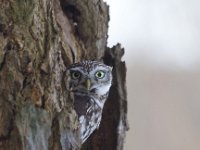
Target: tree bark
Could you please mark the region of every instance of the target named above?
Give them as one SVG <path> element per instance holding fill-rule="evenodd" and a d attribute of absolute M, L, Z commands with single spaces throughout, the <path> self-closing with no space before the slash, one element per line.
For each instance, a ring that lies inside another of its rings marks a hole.
<path fill-rule="evenodd" d="M 107 36 L 109 16 L 108 13 L 108 6 L 101 0 L 4 0 L 0 0 L 0 150 L 68 150 L 72 149 L 105 150 L 118 150 L 123 149 L 123 145 L 127 128 L 127 106 L 125 80 L 126 76 L 126 71 L 125 62 L 120 61 L 124 51 L 119 44 L 111 48 L 107 47 Z M 95 131 L 85 144 L 81 145 L 78 138 L 78 123 L 76 114 L 73 108 L 73 97 L 68 89 L 68 78 L 66 75 L 66 69 L 70 64 L 87 59 L 101 61 L 108 65 L 113 66 L 113 83 L 109 97 L 105 105 L 102 121 L 99 130 Z"/>

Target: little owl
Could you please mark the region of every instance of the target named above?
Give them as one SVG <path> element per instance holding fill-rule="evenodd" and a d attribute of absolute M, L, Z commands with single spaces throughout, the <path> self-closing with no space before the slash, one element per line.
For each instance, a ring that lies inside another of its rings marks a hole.
<path fill-rule="evenodd" d="M 69 83 L 71 91 L 74 93 L 74 108 L 78 116 L 80 127 L 80 138 L 82 143 L 92 134 L 94 130 L 98 128 L 101 121 L 104 104 L 108 96 L 109 90 L 111 86 L 112 82 L 112 67 L 106 65 L 100 62 L 95 61 L 91 61 L 87 60 L 89 61 L 84 61 L 70 65 L 68 69 L 70 76 L 70 81 Z"/>

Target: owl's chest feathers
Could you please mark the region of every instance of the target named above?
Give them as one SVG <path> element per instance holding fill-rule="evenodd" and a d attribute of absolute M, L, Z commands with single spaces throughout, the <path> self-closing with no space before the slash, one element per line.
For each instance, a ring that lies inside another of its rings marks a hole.
<path fill-rule="evenodd" d="M 93 131 L 97 128 L 98 128 L 101 120 L 102 115 L 102 111 L 103 109 L 95 102 L 99 101 L 99 99 L 95 99 L 95 97 L 92 97 L 88 95 L 83 95 L 79 93 L 77 95 L 77 92 L 74 96 L 74 109 L 75 109 L 79 119 L 80 127 L 81 138 L 83 141 L 84 142 Z M 103 103 L 102 106 L 103 108 Z"/>
<path fill-rule="evenodd" d="M 74 108 L 76 111 L 78 115 L 79 116 L 84 115 L 88 115 L 88 113 L 92 111 L 93 112 L 98 111 L 102 112 L 104 104 L 107 98 L 108 94 L 108 93 L 105 94 L 99 97 L 98 96 L 98 95 L 93 94 L 92 96 L 91 94 L 89 95 L 85 93 L 83 93 L 77 92 L 79 93 L 74 93 Z"/>

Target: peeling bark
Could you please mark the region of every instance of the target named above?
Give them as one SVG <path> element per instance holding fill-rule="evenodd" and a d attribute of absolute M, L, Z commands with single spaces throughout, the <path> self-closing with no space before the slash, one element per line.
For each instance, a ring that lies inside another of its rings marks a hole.
<path fill-rule="evenodd" d="M 124 52 L 119 45 L 112 48 L 107 48 L 107 36 L 109 16 L 108 13 L 108 6 L 101 0 L 18 0 L 0 0 L 0 99 L 0 150 L 35 150 L 33 149 L 50 150 L 90 149 L 94 150 L 99 149 L 122 149 L 128 122 L 126 120 L 127 108 L 125 78 L 126 74 L 125 63 L 120 61 Z M 88 59 L 102 61 L 109 65 L 114 66 L 113 75 L 114 79 L 109 98 L 105 106 L 102 123 L 99 130 L 94 133 L 86 143 L 82 146 L 79 141 L 78 136 L 78 123 L 76 114 L 73 108 L 73 98 L 68 91 L 68 78 L 65 73 L 67 66 L 75 62 Z"/>

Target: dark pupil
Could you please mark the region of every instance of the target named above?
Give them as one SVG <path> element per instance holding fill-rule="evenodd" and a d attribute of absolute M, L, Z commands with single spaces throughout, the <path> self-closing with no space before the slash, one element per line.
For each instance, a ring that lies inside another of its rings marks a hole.
<path fill-rule="evenodd" d="M 74 72 L 74 77 L 79 77 L 79 73 L 78 72 Z"/>
<path fill-rule="evenodd" d="M 100 72 L 98 72 L 97 75 L 98 77 L 102 77 L 102 73 Z"/>

